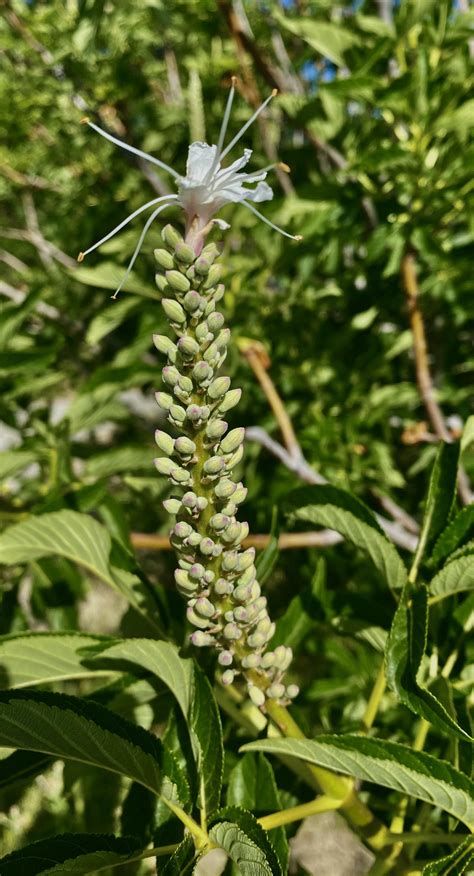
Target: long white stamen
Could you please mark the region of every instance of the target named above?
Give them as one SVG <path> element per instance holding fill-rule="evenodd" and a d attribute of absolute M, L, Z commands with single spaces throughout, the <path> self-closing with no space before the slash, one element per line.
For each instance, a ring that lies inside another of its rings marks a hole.
<path fill-rule="evenodd" d="M 172 175 L 175 179 L 179 179 L 179 174 L 172 168 L 163 162 L 141 150 L 127 144 L 103 130 L 99 127 L 85 118 L 83 122 L 106 139 L 125 150 L 138 156 L 156 165 Z"/>
<path fill-rule="evenodd" d="M 281 228 L 277 226 L 273 223 L 257 210 L 249 203 L 245 200 L 239 202 L 247 207 L 253 213 L 266 224 L 270 226 L 274 230 L 278 232 L 284 236 L 291 239 L 299 241 L 303 239 L 301 235 L 292 235 L 288 233 Z"/>
<path fill-rule="evenodd" d="M 176 195 L 168 195 L 156 198 L 143 205 L 131 214 L 111 231 L 101 239 L 85 251 L 80 253 L 78 257 L 78 261 L 81 262 L 89 253 L 98 248 L 104 243 L 116 234 L 126 225 L 136 217 L 152 205 L 165 201 L 176 200 L 178 196 Z"/>
<path fill-rule="evenodd" d="M 220 155 L 220 161 L 222 161 L 244 134 L 266 107 L 269 103 L 277 94 L 277 89 L 274 89 L 271 94 L 254 113 L 248 121 L 244 125 Z"/>
<path fill-rule="evenodd" d="M 215 157 L 207 174 L 206 173 L 205 183 L 208 184 L 213 175 L 217 166 L 219 165 L 220 157 L 230 117 L 235 91 L 235 77 L 232 77 L 232 85 L 229 94 L 220 131 Z"/>
<path fill-rule="evenodd" d="M 167 203 L 158 207 L 151 215 L 147 221 L 143 229 L 136 247 L 126 271 L 117 289 L 112 298 L 115 299 L 122 288 L 133 267 L 133 266 L 138 255 L 146 235 L 155 218 L 165 209 L 171 205 Z"/>

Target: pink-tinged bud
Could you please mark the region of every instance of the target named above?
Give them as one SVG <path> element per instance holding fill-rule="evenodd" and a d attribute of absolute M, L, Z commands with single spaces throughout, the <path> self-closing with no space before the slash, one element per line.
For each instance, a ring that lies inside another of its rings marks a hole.
<path fill-rule="evenodd" d="M 259 654 L 255 653 L 244 656 L 241 661 L 243 669 L 244 668 L 250 669 L 259 667 L 261 662 L 261 658 Z"/>
<path fill-rule="evenodd" d="M 213 604 L 205 597 L 203 596 L 198 598 L 194 606 L 196 613 L 205 618 L 212 618 L 214 615 L 216 610 Z"/>
<path fill-rule="evenodd" d="M 191 643 L 197 647 L 208 647 L 214 645 L 215 641 L 212 635 L 205 633 L 200 630 L 191 633 L 190 639 Z"/>
<path fill-rule="evenodd" d="M 299 693 L 299 689 L 298 685 L 294 684 L 291 684 L 286 687 L 286 695 L 289 699 L 293 699 L 297 697 Z"/>
<path fill-rule="evenodd" d="M 187 523 L 183 521 L 180 521 L 175 524 L 173 532 L 179 538 L 183 539 L 188 537 L 193 532 L 193 528 Z"/>
<path fill-rule="evenodd" d="M 236 674 L 234 670 L 228 669 L 223 672 L 223 673 L 221 677 L 221 681 L 223 685 L 229 685 L 233 683 Z"/>
<path fill-rule="evenodd" d="M 188 605 L 186 611 L 186 615 L 189 622 L 195 626 L 201 629 L 206 629 L 209 625 L 209 620 L 197 614 L 192 606 Z"/>
<path fill-rule="evenodd" d="M 241 638 L 242 633 L 239 627 L 235 623 L 231 622 L 226 624 L 223 630 L 223 634 L 224 638 L 232 641 L 237 640 Z"/>
<path fill-rule="evenodd" d="M 233 661 L 233 656 L 231 652 L 227 650 L 224 650 L 219 653 L 218 659 L 218 663 L 222 666 L 226 666 L 226 667 L 231 665 Z"/>
<path fill-rule="evenodd" d="M 174 498 L 170 498 L 163 501 L 163 506 L 168 513 L 172 515 L 176 515 L 181 508 L 181 500 Z"/>

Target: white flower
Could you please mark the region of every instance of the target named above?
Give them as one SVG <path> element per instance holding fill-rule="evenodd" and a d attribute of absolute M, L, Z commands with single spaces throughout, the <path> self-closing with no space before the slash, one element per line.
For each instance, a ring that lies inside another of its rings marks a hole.
<path fill-rule="evenodd" d="M 288 238 L 300 240 L 300 236 L 291 235 L 268 220 L 252 204 L 273 199 L 273 191 L 265 181 L 268 172 L 277 165 L 272 165 L 253 173 L 243 172 L 252 154 L 252 149 L 244 149 L 244 155 L 224 168 L 221 163 L 276 94 L 276 89 L 254 113 L 228 145 L 223 148 L 235 90 L 235 80 L 233 79 L 217 145 L 195 142 L 189 146 L 186 168 L 186 176 L 179 175 L 175 170 L 158 159 L 115 138 L 87 119 L 82 120 L 91 128 L 116 145 L 156 165 L 174 177 L 178 188 L 178 193 L 155 198 L 137 209 L 100 240 L 77 257 L 79 261 L 112 237 L 133 219 L 152 206 L 158 205 L 146 222 L 126 272 L 114 296 L 118 294 L 133 267 L 149 228 L 157 216 L 169 206 L 179 205 L 186 214 L 186 228 L 198 251 L 204 236 L 213 221 L 223 228 L 229 228 L 228 223 L 213 217 L 228 203 L 241 203 L 272 228 Z M 280 164 L 281 169 L 288 170 L 287 165 Z M 248 187 L 256 183 L 254 188 Z"/>

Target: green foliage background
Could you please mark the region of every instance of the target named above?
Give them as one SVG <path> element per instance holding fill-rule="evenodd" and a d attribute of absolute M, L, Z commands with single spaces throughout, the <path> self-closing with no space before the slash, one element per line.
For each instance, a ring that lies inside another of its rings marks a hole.
<path fill-rule="evenodd" d="M 275 179 L 275 201 L 264 206 L 267 217 L 305 239 L 298 244 L 280 237 L 241 207 L 222 213 L 233 227 L 223 235 L 226 294 L 223 305 L 235 340 L 228 368 L 245 393 L 233 425 L 259 426 L 280 441 L 274 417 L 239 347 L 239 340 L 258 339 L 271 357 L 271 375 L 283 399 L 308 462 L 335 485 L 351 489 L 377 511 L 385 495 L 416 517 L 437 444 L 417 387 L 402 268 L 407 253 L 415 257 L 432 374 L 440 403 L 456 438 L 472 412 L 473 328 L 472 279 L 473 76 L 470 49 L 474 13 L 454 14 L 447 0 L 402 2 L 390 22 L 380 17 L 379 3 L 363 2 L 356 13 L 349 2 L 300 2 L 286 9 L 276 2 L 235 4 L 208 1 L 13 2 L 2 4 L 1 142 L 0 317 L 1 522 L 7 525 L 28 516 L 67 508 L 96 514 L 126 552 L 130 532 L 167 533 L 168 521 L 160 502 L 167 488 L 152 471 L 153 433 L 159 418 L 153 395 L 161 382 L 150 335 L 166 328 L 153 278 L 153 251 L 161 239 L 157 222 L 118 303 L 110 300 L 140 233 L 135 223 L 78 266 L 75 257 L 146 200 L 168 191 L 169 179 L 145 168 L 80 124 L 83 115 L 184 172 L 188 143 L 199 138 L 215 143 L 232 74 L 241 77 L 230 133 L 235 132 L 275 84 L 281 90 L 261 125 L 247 132 L 244 143 L 254 148 L 254 169 L 277 157 L 292 167 L 285 191 Z M 351 634 L 359 622 L 387 628 L 394 607 L 361 556 L 345 545 L 326 550 L 327 582 L 316 551 L 282 552 L 268 584 L 273 615 L 281 617 L 298 587 L 297 670 L 304 682 L 300 716 L 306 727 L 347 731 L 356 728 L 373 681 L 373 650 Z M 87 594 L 88 580 L 64 559 L 32 562 L 27 574 L 19 567 L 3 568 L 2 633 L 79 627 L 78 602 Z M 250 491 L 245 511 L 253 532 L 269 532 L 273 510 L 300 481 L 263 448 L 249 441 L 242 473 Z M 51 823 L 113 830 L 105 805 L 81 812 L 80 796 L 72 792 L 61 804 L 53 792 L 40 819 L 31 800 L 32 821 L 19 830 L 30 839 L 49 834 Z M 176 640 L 184 640 L 181 601 L 166 589 L 171 582 L 172 556 L 149 552 L 142 559 L 150 580 L 164 585 L 163 607 Z M 468 615 L 464 603 L 449 626 L 441 613 L 436 618 L 440 664 L 451 652 Z M 397 740 L 412 742 L 413 716 L 405 709 L 399 712 Z M 16 832 L 6 823 L 6 847 L 17 845 Z M 474 477 L 474 461 L 467 451 L 462 460 L 469 476 Z M 65 783 L 73 789 L 76 768 L 68 766 Z M 136 621 L 126 617 L 121 629 L 137 631 Z M 390 700 L 380 721 L 390 720 Z M 435 733 L 434 753 L 444 751 Z M 96 786 L 93 772 L 81 781 Z"/>

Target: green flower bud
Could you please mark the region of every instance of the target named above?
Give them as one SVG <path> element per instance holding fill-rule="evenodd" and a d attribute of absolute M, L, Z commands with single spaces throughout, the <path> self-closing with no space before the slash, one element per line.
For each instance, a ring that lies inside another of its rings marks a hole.
<path fill-rule="evenodd" d="M 190 568 L 188 572 L 189 576 L 199 581 L 203 578 L 205 573 L 205 569 L 203 565 L 199 563 L 194 563 Z"/>
<path fill-rule="evenodd" d="M 203 352 L 203 358 L 206 362 L 213 363 L 219 353 L 219 349 L 215 341 L 209 345 L 209 347 Z"/>
<path fill-rule="evenodd" d="M 211 242 L 204 247 L 201 253 L 201 257 L 205 258 L 207 260 L 212 263 L 216 258 L 219 254 L 219 249 L 215 243 Z"/>
<path fill-rule="evenodd" d="M 195 452 L 196 448 L 196 444 L 192 440 L 185 436 L 179 436 L 174 442 L 174 449 L 181 455 L 187 456 L 191 456 Z"/>
<path fill-rule="evenodd" d="M 175 535 L 179 538 L 183 539 L 188 537 L 193 531 L 192 526 L 188 523 L 184 521 L 178 521 L 175 525 L 173 529 Z"/>
<path fill-rule="evenodd" d="M 166 336 L 155 334 L 153 336 L 153 341 L 158 351 L 166 355 L 168 355 L 173 352 L 176 352 L 177 348 L 175 344 Z"/>
<path fill-rule="evenodd" d="M 193 378 L 198 384 L 202 383 L 212 376 L 212 370 L 206 361 L 200 361 L 193 367 L 192 374 Z"/>
<path fill-rule="evenodd" d="M 215 312 L 210 314 L 207 318 L 207 324 L 209 331 L 215 333 L 221 329 L 224 323 L 224 317 L 222 313 L 218 312 Z"/>
<path fill-rule="evenodd" d="M 224 435 L 228 428 L 228 424 L 226 421 L 219 419 L 214 419 L 209 422 L 206 428 L 206 437 L 211 441 L 216 441 Z"/>
<path fill-rule="evenodd" d="M 254 564 L 255 556 L 255 548 L 249 548 L 240 554 L 238 567 L 240 572 L 244 571 Z"/>
<path fill-rule="evenodd" d="M 242 389 L 234 389 L 227 392 L 224 397 L 219 403 L 218 408 L 219 413 L 224 413 L 236 406 L 239 402 L 242 394 Z"/>
<path fill-rule="evenodd" d="M 180 376 L 180 374 L 176 367 L 167 365 L 162 370 L 162 374 L 163 380 L 167 385 L 171 387 L 175 387 L 178 383 Z"/>
<path fill-rule="evenodd" d="M 162 410 L 169 411 L 173 404 L 173 400 L 172 396 L 163 392 L 159 391 L 155 393 L 156 400 L 159 406 Z"/>
<path fill-rule="evenodd" d="M 230 522 L 229 518 L 221 513 L 215 513 L 210 519 L 209 524 L 213 530 L 219 531 L 223 529 L 228 526 Z"/>
<path fill-rule="evenodd" d="M 241 662 L 243 668 L 247 668 L 250 669 L 259 667 L 261 659 L 260 655 L 255 653 L 244 656 Z"/>
<path fill-rule="evenodd" d="M 225 639 L 232 641 L 237 640 L 241 638 L 242 632 L 235 622 L 231 622 L 226 624 L 223 630 L 223 635 Z"/>
<path fill-rule="evenodd" d="M 280 683 L 275 683 L 267 688 L 266 693 L 269 698 L 274 699 L 281 699 L 285 694 L 285 686 Z"/>
<path fill-rule="evenodd" d="M 227 650 L 222 650 L 218 656 L 218 663 L 222 666 L 230 666 L 233 661 L 233 656 L 231 651 Z"/>
<path fill-rule="evenodd" d="M 240 534 L 241 536 L 241 524 L 236 521 L 230 524 L 222 534 L 222 539 L 228 544 L 236 543 L 241 541 Z"/>
<path fill-rule="evenodd" d="M 232 571 L 236 568 L 238 559 L 238 554 L 234 551 L 226 551 L 223 555 L 221 566 L 223 571 Z"/>
<path fill-rule="evenodd" d="M 157 286 L 159 291 L 163 293 L 168 289 L 168 284 L 165 278 L 162 274 L 155 274 L 155 282 Z"/>
<path fill-rule="evenodd" d="M 175 569 L 174 575 L 177 587 L 182 596 L 189 596 L 196 592 L 199 588 L 199 585 L 197 581 L 191 581 L 187 572 L 182 569 Z"/>
<path fill-rule="evenodd" d="M 211 538 L 207 537 L 201 540 L 199 547 L 201 553 L 205 556 L 211 556 L 214 550 L 215 544 Z"/>
<path fill-rule="evenodd" d="M 245 437 L 245 429 L 242 427 L 231 430 L 220 443 L 220 452 L 225 454 L 230 453 L 234 453 L 241 445 Z"/>
<path fill-rule="evenodd" d="M 161 234 L 162 238 L 169 247 L 174 250 L 179 243 L 184 243 L 182 236 L 178 232 L 171 224 L 167 224 L 162 230 Z"/>
<path fill-rule="evenodd" d="M 214 486 L 214 492 L 217 498 L 221 499 L 225 499 L 230 497 L 236 491 L 236 486 L 234 482 L 227 478 L 223 478 Z"/>
<path fill-rule="evenodd" d="M 190 640 L 192 644 L 198 647 L 208 647 L 214 645 L 215 643 L 214 637 L 210 634 L 197 630 L 190 636 Z"/>
<path fill-rule="evenodd" d="M 186 612 L 187 618 L 190 623 L 197 627 L 201 629 L 206 629 L 209 625 L 209 620 L 206 618 L 200 616 L 194 611 L 193 607 L 188 605 Z"/>
<path fill-rule="evenodd" d="M 203 322 L 196 326 L 195 335 L 197 340 L 201 345 L 207 341 L 211 341 L 213 339 L 208 329 L 207 323 Z"/>
<path fill-rule="evenodd" d="M 186 359 L 194 357 L 199 351 L 199 344 L 191 337 L 186 335 L 181 337 L 178 341 L 177 346 L 180 353 Z"/>
<path fill-rule="evenodd" d="M 247 644 L 253 649 L 258 649 L 263 647 L 266 643 L 267 639 L 265 635 L 261 633 L 257 632 L 248 636 L 247 640 Z"/>
<path fill-rule="evenodd" d="M 187 393 L 192 393 L 194 388 L 192 380 L 188 376 L 180 374 L 179 379 L 179 387 Z"/>
<path fill-rule="evenodd" d="M 248 688 L 249 697 L 254 705 L 258 707 L 262 707 L 265 702 L 265 695 L 262 690 L 253 684 L 249 683 Z"/>
<path fill-rule="evenodd" d="M 216 475 L 220 473 L 225 466 L 225 462 L 222 457 L 217 456 L 213 456 L 206 460 L 203 466 L 203 470 L 204 474 L 209 475 Z"/>
<path fill-rule="evenodd" d="M 165 274 L 168 285 L 175 291 L 179 293 L 184 294 L 188 292 L 190 288 L 190 282 L 183 274 L 176 270 L 167 270 Z"/>
<path fill-rule="evenodd" d="M 229 595 L 232 591 L 233 588 L 230 582 L 223 578 L 219 578 L 214 585 L 214 590 L 216 594 L 220 596 Z"/>
<path fill-rule="evenodd" d="M 162 457 L 154 459 L 154 463 L 159 473 L 166 476 L 170 476 L 174 469 L 178 468 L 175 463 L 167 457 Z"/>
<path fill-rule="evenodd" d="M 185 308 L 188 312 L 193 313 L 199 309 L 201 301 L 201 297 L 198 292 L 194 290 L 190 290 L 184 297 L 183 304 Z"/>
<path fill-rule="evenodd" d="M 197 547 L 200 543 L 202 539 L 202 535 L 198 532 L 194 532 L 188 537 L 187 541 L 188 545 L 192 547 Z"/>
<path fill-rule="evenodd" d="M 208 395 L 212 400 L 216 400 L 221 398 L 226 395 L 230 385 L 230 378 L 226 376 L 221 376 L 212 381 L 207 390 Z"/>
<path fill-rule="evenodd" d="M 274 665 L 275 657 L 275 653 L 272 651 L 267 651 L 261 658 L 261 664 L 262 668 L 267 669 Z"/>
<path fill-rule="evenodd" d="M 299 687 L 295 684 L 291 684 L 286 687 L 286 695 L 289 699 L 293 699 L 297 697 L 299 693 Z"/>
<path fill-rule="evenodd" d="M 174 446 L 174 442 L 169 434 L 160 430 L 155 430 L 155 441 L 161 451 L 169 456 L 173 453 Z"/>
<path fill-rule="evenodd" d="M 211 618 L 215 615 L 216 611 L 215 606 L 205 597 L 203 596 L 198 598 L 195 604 L 194 608 L 197 614 L 205 618 Z"/>
<path fill-rule="evenodd" d="M 191 481 L 191 477 L 189 472 L 185 468 L 176 467 L 171 473 L 170 475 L 173 481 L 178 484 L 187 484 Z"/>
<path fill-rule="evenodd" d="M 175 498 L 170 498 L 163 501 L 163 505 L 165 509 L 168 513 L 172 515 L 176 515 L 180 511 L 181 507 L 181 501 Z"/>
<path fill-rule="evenodd" d="M 207 276 L 203 283 L 203 289 L 210 289 L 211 287 L 216 286 L 220 278 L 222 273 L 222 269 L 221 265 L 217 264 L 213 264 L 208 271 Z"/>
<path fill-rule="evenodd" d="M 195 254 L 192 248 L 184 242 L 181 241 L 176 244 L 174 252 L 177 260 L 183 264 L 188 265 L 192 263 L 195 258 Z"/>
<path fill-rule="evenodd" d="M 169 409 L 170 416 L 174 422 L 181 424 L 185 422 L 186 416 L 186 411 L 180 406 L 173 403 Z"/>
<path fill-rule="evenodd" d="M 232 684 L 234 680 L 236 673 L 234 670 L 228 669 L 222 673 L 221 680 L 221 682 L 224 686 Z"/>
<path fill-rule="evenodd" d="M 154 249 L 154 255 L 156 260 L 160 267 L 164 270 L 168 270 L 174 268 L 174 260 L 171 254 L 167 250 L 163 249 Z"/>
<path fill-rule="evenodd" d="M 207 276 L 211 267 L 211 263 L 205 258 L 201 256 L 195 261 L 194 265 L 195 271 L 198 276 Z"/>
<path fill-rule="evenodd" d="M 175 323 L 181 324 L 186 321 L 186 314 L 183 308 L 175 299 L 163 298 L 161 302 L 164 311 L 169 320 Z"/>

